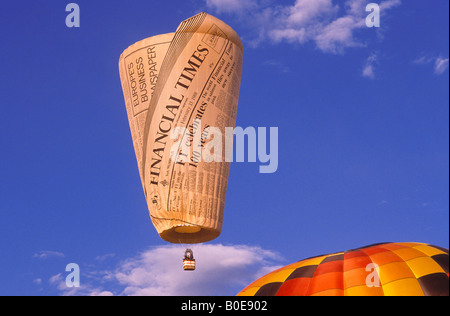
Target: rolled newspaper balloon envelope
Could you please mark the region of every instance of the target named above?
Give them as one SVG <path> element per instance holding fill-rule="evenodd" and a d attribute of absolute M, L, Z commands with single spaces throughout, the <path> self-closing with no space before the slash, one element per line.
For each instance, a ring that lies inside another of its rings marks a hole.
<path fill-rule="evenodd" d="M 230 164 L 228 157 L 231 137 L 225 137 L 225 126 L 234 128 L 235 124 L 242 69 L 243 46 L 239 36 L 225 23 L 205 13 L 201 13 L 181 23 L 176 32 L 152 37 L 139 42 L 126 49 L 120 57 L 119 66 L 121 80 L 132 137 L 140 174 L 151 218 L 161 238 L 172 243 L 200 243 L 214 239 L 220 235 L 222 228 L 225 198 Z"/>

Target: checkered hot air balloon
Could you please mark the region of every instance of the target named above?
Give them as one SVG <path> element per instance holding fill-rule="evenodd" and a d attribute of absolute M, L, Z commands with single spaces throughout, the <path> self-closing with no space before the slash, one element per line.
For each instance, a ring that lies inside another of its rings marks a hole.
<path fill-rule="evenodd" d="M 382 243 L 338 253 L 323 255 L 303 260 L 272 272 L 254 282 L 241 291 L 237 296 L 449 296 L 449 251 L 443 248 L 423 243 Z"/>

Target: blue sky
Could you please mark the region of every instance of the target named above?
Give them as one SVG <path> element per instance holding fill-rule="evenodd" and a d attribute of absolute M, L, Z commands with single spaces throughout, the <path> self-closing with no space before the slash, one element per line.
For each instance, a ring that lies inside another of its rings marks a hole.
<path fill-rule="evenodd" d="M 20 2 L 5 0 L 0 3 L 1 74 L 0 159 L 0 295 L 126 295 L 141 294 L 186 295 L 188 291 L 183 284 L 191 284 L 190 294 L 233 295 L 257 277 L 277 267 L 319 254 L 335 252 L 384 241 L 414 241 L 449 247 L 449 7 L 448 0 L 380 0 L 381 28 L 364 27 L 366 0 L 243 0 L 105 1 L 75 1 L 80 7 L 80 28 L 67 28 L 65 6 L 70 2 L 41 0 Z M 180 273 L 181 247 L 169 245 L 160 239 L 150 221 L 134 154 L 118 71 L 118 58 L 126 47 L 146 37 L 175 31 L 180 22 L 204 10 L 231 25 L 242 38 L 245 47 L 243 72 L 237 122 L 240 127 L 279 127 L 279 168 L 275 174 L 259 174 L 257 163 L 232 163 L 228 185 L 223 232 L 215 241 L 193 248 L 199 263 L 195 276 Z M 81 268 L 81 289 L 65 288 L 66 264 L 74 262 Z"/>

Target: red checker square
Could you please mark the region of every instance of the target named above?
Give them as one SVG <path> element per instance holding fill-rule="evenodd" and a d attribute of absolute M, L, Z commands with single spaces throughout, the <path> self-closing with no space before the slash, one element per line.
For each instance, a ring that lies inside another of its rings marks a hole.
<path fill-rule="evenodd" d="M 321 264 L 318 266 L 315 272 L 314 277 L 328 273 L 333 272 L 342 272 L 343 270 L 343 260 L 339 260 L 337 261 L 333 261 Z"/>
<path fill-rule="evenodd" d="M 315 293 L 321 292 L 326 290 L 335 289 L 339 289 L 343 290 L 343 272 L 333 272 L 315 276 L 314 276 L 311 281 L 307 295 L 312 295 Z"/>
<path fill-rule="evenodd" d="M 310 278 L 296 278 L 284 282 L 281 286 L 277 293 L 277 296 L 306 296 L 310 283 L 312 279 Z"/>
<path fill-rule="evenodd" d="M 375 254 L 377 253 L 386 252 L 390 251 L 377 246 L 373 246 L 375 247 L 371 247 L 361 250 L 365 253 L 370 256 Z"/>
<path fill-rule="evenodd" d="M 362 257 L 355 257 L 344 261 L 344 272 L 346 272 L 355 269 L 362 268 L 366 268 L 367 266 L 368 265 L 372 263 L 372 261 L 370 257 L 366 256 Z"/>

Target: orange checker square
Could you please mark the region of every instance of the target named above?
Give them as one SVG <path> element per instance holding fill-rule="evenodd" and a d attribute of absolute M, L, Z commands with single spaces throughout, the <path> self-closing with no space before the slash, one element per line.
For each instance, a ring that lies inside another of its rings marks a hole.
<path fill-rule="evenodd" d="M 373 263 L 377 264 L 379 266 L 395 262 L 403 262 L 403 260 L 396 254 L 392 252 L 388 251 L 384 252 L 382 252 L 371 255 L 370 257 Z"/>
<path fill-rule="evenodd" d="M 363 268 L 359 268 L 347 271 L 345 271 L 343 275 L 344 277 L 344 289 L 362 285 L 366 286 L 366 280 L 370 273 L 373 273 L 373 271 L 367 272 L 365 267 Z"/>
<path fill-rule="evenodd" d="M 400 243 L 396 243 L 399 245 L 404 246 L 410 248 L 416 247 L 419 246 L 426 245 L 425 243 L 411 242 L 404 242 Z"/>
<path fill-rule="evenodd" d="M 256 287 L 252 284 L 254 283 L 252 283 L 250 284 L 241 290 L 240 293 L 244 293 L 248 292 L 251 288 L 255 288 Z"/>
<path fill-rule="evenodd" d="M 407 247 L 405 244 L 397 243 L 388 243 L 378 246 L 385 249 L 392 251 L 404 248 L 408 248 Z"/>
<path fill-rule="evenodd" d="M 339 289 L 343 290 L 343 272 L 333 272 L 314 276 L 312 279 L 308 290 L 307 295 L 312 295 L 316 293 L 331 289 Z"/>
<path fill-rule="evenodd" d="M 405 261 L 406 261 L 420 257 L 426 257 L 427 255 L 420 251 L 416 249 L 412 248 L 401 248 L 403 249 L 399 249 L 392 251 L 400 257 Z"/>
<path fill-rule="evenodd" d="M 310 283 L 312 279 L 310 278 L 294 278 L 296 279 L 291 279 L 284 282 L 281 286 L 277 293 L 277 296 L 306 296 Z"/>
<path fill-rule="evenodd" d="M 381 283 L 385 285 L 390 282 L 401 279 L 406 278 L 415 278 L 414 274 L 406 263 L 402 262 L 395 262 L 379 266 L 379 275 Z"/>

